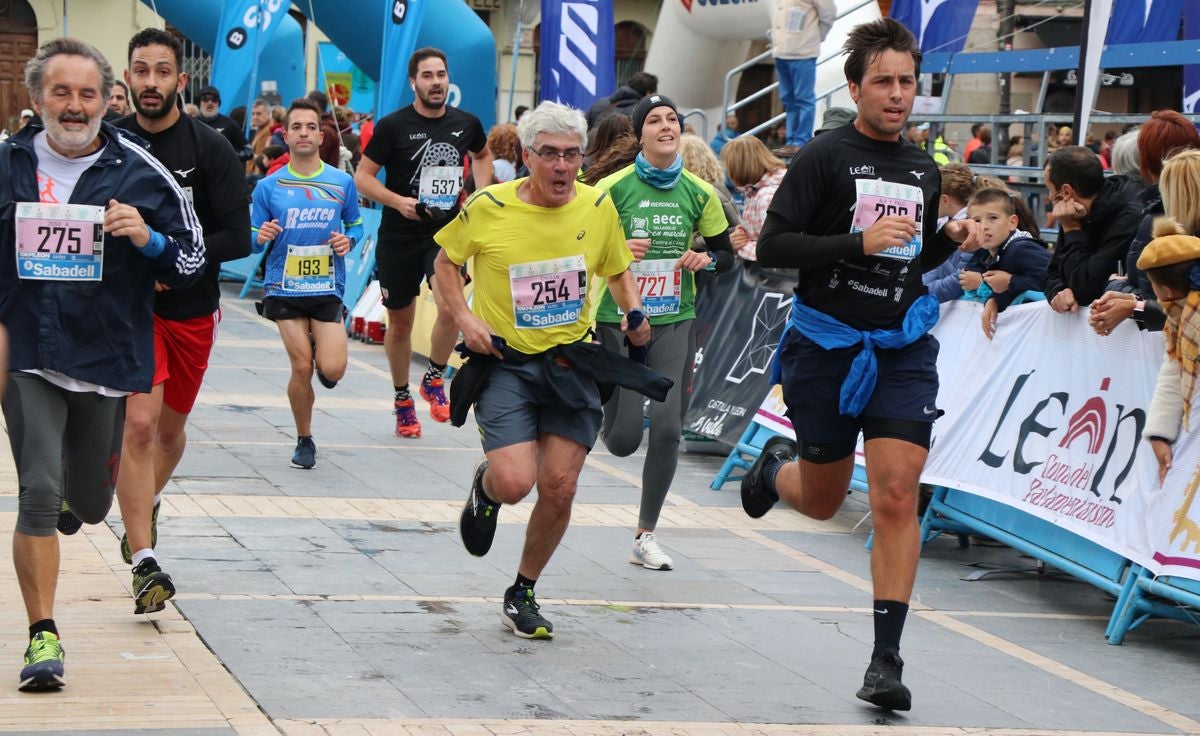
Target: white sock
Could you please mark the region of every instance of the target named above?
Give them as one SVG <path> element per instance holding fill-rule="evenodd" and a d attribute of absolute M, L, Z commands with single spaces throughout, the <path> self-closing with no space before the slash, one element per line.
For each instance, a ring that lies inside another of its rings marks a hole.
<path fill-rule="evenodd" d="M 141 564 L 145 559 L 154 559 L 155 557 L 153 550 L 149 548 L 143 548 L 132 555 L 132 564 L 135 568 Z"/>

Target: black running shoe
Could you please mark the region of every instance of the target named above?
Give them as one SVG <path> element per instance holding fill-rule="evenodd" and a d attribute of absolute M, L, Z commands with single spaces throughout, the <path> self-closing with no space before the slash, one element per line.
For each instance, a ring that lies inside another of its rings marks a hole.
<path fill-rule="evenodd" d="M 460 533 L 465 548 L 472 555 L 481 557 L 487 554 L 492 544 L 495 535 L 499 505 L 488 502 L 482 487 L 484 474 L 489 464 L 485 458 L 476 465 L 468 497 L 460 517 Z"/>
<path fill-rule="evenodd" d="M 863 686 L 857 693 L 857 697 L 880 707 L 896 711 L 908 711 L 911 707 L 911 695 L 909 689 L 900 681 L 904 664 L 897 651 L 893 649 L 886 649 L 873 657 L 865 673 Z"/>
<path fill-rule="evenodd" d="M 741 499 L 744 511 L 752 518 L 760 518 L 768 512 L 779 499 L 776 492 L 767 487 L 764 477 L 764 468 L 768 462 L 780 462 L 784 463 L 793 461 L 797 455 L 796 442 L 784 436 L 776 436 L 767 441 L 759 456 L 743 478 L 741 484 Z"/>
<path fill-rule="evenodd" d="M 553 639 L 553 625 L 539 613 L 540 607 L 536 602 L 533 588 L 519 588 L 515 592 L 507 593 L 502 607 L 501 618 L 503 623 L 510 628 L 517 636 L 528 639 Z"/>
<path fill-rule="evenodd" d="M 56 525 L 58 531 L 65 535 L 72 535 L 78 532 L 82 526 L 82 522 L 70 509 L 65 499 L 61 504 L 58 519 Z"/>
<path fill-rule="evenodd" d="M 152 557 L 145 560 L 133 569 L 133 590 L 135 601 L 135 614 L 152 613 L 165 609 L 167 601 L 175 595 L 176 591 L 170 576 L 161 570 L 156 560 Z"/>
<path fill-rule="evenodd" d="M 316 448 L 314 440 L 310 437 L 302 437 L 298 439 L 296 448 L 291 461 L 294 467 L 305 469 L 310 469 L 315 466 L 316 458 Z"/>

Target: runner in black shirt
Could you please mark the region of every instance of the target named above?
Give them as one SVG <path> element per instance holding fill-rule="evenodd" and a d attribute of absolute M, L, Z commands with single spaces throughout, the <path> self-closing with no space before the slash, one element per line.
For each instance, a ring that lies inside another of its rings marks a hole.
<path fill-rule="evenodd" d="M 492 158 L 481 122 L 472 114 L 446 105 L 449 83 L 446 57 L 440 50 L 428 47 L 416 50 L 409 60 L 408 76 L 416 97 L 413 104 L 387 115 L 378 122 L 355 175 L 355 184 L 361 195 L 384 205 L 376 258 L 384 305 L 388 310 L 388 328 L 384 339 L 395 391 L 396 435 L 406 437 L 420 437 L 420 426 L 408 385 L 412 352 L 411 335 L 416 304 L 422 278 L 433 284 L 434 260 L 439 249 L 432 236 L 457 214 L 466 153 L 470 153 L 472 177 L 477 190 L 491 184 Z M 432 419 L 447 422 L 450 414 L 442 377 L 458 333 L 453 321 L 438 301 L 438 314 L 432 331 L 429 364 L 420 385 L 420 396 L 429 403 Z M 376 179 L 381 168 L 386 170 L 385 184 Z"/>
<path fill-rule="evenodd" d="M 244 257 L 250 253 L 249 197 L 241 165 L 225 138 L 201 122 L 181 113 L 176 102 L 178 88 L 186 83 L 186 74 L 178 71 L 182 51 L 178 39 L 160 30 L 148 29 L 138 33 L 129 42 L 129 69 L 125 73 L 136 113 L 115 123 L 149 143 L 151 153 L 167 167 L 192 203 L 203 228 L 208 264 L 205 276 L 197 284 L 181 289 L 159 289 L 154 303 L 155 369 L 153 392 L 129 396 L 117 492 L 126 532 L 121 543 L 123 559 L 135 566 L 135 588 L 139 570 L 158 567 L 153 554 L 160 495 L 182 455 L 186 441 L 185 426 L 202 381 L 220 317 L 218 276 L 221 262 Z"/>
<path fill-rule="evenodd" d="M 900 136 L 913 104 L 921 54 L 911 33 L 893 19 L 886 18 L 856 27 L 847 38 L 845 72 L 858 113 L 854 124 L 818 137 L 802 148 L 790 167 L 768 211 L 756 254 L 762 266 L 800 269 L 792 316 L 777 354 L 785 400 L 797 440 L 777 436 L 769 441 L 741 485 L 743 506 L 752 517 L 763 516 L 780 497 L 797 510 L 818 519 L 831 519 L 846 498 L 859 432 L 863 435 L 875 535 L 871 563 L 874 591 L 875 647 L 858 697 L 888 709 L 909 710 L 912 696 L 902 682 L 899 645 L 916 571 L 920 547 L 917 512 L 918 485 L 936 415 L 938 343 L 928 332 L 938 317 L 938 304 L 921 283 L 921 272 L 936 268 L 974 229 L 970 220 L 951 222 L 939 233 L 936 224 L 941 177 L 932 159 Z M 862 364 L 877 362 L 878 375 L 874 382 Z"/>

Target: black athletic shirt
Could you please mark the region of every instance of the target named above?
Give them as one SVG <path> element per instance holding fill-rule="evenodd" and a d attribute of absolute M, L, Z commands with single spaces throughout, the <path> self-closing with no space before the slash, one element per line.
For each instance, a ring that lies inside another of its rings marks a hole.
<path fill-rule="evenodd" d="M 426 166 L 445 166 L 462 168 L 465 152 L 478 153 L 486 147 L 487 139 L 479 119 L 472 114 L 447 105 L 443 117 L 427 119 L 410 105 L 385 116 L 377 123 L 364 155 L 385 169 L 385 186 L 391 191 L 407 197 L 418 197 L 422 168 Z M 450 210 L 443 219 L 432 221 L 409 220 L 392 207 L 384 207 L 380 229 L 381 236 L 393 241 L 420 240 L 429 238 L 458 212 L 457 206 Z"/>
<path fill-rule="evenodd" d="M 225 137 L 238 155 L 248 144 L 242 129 L 233 119 L 223 114 L 218 113 L 215 117 L 207 119 L 202 117 L 195 118 Z"/>
<path fill-rule="evenodd" d="M 870 139 L 849 125 L 818 136 L 805 145 L 790 166 L 770 206 L 757 254 L 760 264 L 770 267 L 800 268 L 796 292 L 806 304 L 859 330 L 897 328 L 914 299 L 927 292 L 920 275 L 943 261 L 956 246 L 937 233 L 940 172 L 931 157 L 906 140 L 887 142 Z M 853 230 L 862 181 L 862 213 L 856 220 L 863 230 L 883 214 L 907 214 L 922 223 L 921 255 L 900 257 L 862 256 L 862 233 Z M 904 192 L 911 196 L 905 213 Z"/>
<path fill-rule="evenodd" d="M 191 199 L 203 229 L 208 265 L 204 278 L 189 287 L 158 292 L 155 297 L 154 313 L 165 319 L 181 320 L 212 314 L 219 307 L 219 290 L 218 279 L 221 262 L 247 256 L 250 250 L 249 194 L 245 181 L 244 169 L 226 139 L 207 125 L 187 115 L 181 115 L 178 121 L 164 132 L 150 133 L 137 124 L 136 115 L 128 115 L 113 124 L 137 135 L 149 143 L 151 153 L 171 171 L 177 183 Z"/>

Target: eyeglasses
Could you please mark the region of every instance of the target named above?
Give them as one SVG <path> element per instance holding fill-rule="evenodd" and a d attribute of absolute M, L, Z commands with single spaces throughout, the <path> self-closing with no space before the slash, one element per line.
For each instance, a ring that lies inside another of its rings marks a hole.
<path fill-rule="evenodd" d="M 550 148 L 544 149 L 540 151 L 536 150 L 531 147 L 527 147 L 527 150 L 537 156 L 543 162 L 547 164 L 555 164 L 560 157 L 567 165 L 575 165 L 581 163 L 583 158 L 583 153 L 578 149 L 571 149 L 564 151 L 560 151 Z"/>
<path fill-rule="evenodd" d="M 219 98 L 210 94 L 200 95 L 199 100 L 202 102 L 219 102 Z"/>

